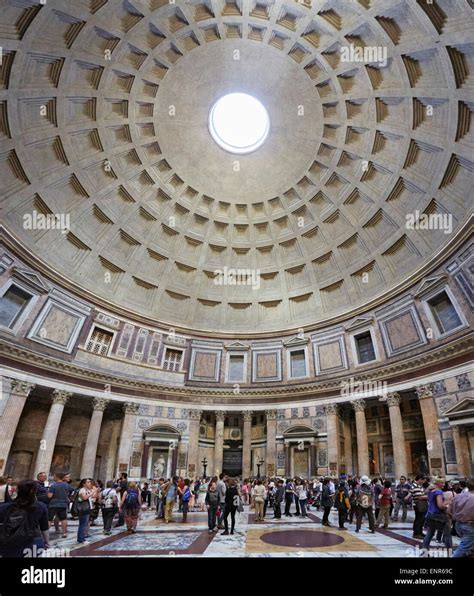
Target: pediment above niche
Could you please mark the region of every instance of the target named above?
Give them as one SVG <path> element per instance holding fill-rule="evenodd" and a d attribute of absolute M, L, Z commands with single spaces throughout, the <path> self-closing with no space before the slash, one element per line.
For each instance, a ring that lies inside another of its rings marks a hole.
<path fill-rule="evenodd" d="M 461 419 L 465 417 L 473 418 L 474 414 L 474 398 L 468 397 L 448 408 L 442 415 L 449 418 Z"/>
<path fill-rule="evenodd" d="M 356 330 L 357 329 L 368 326 L 373 324 L 375 318 L 371 317 L 356 317 L 345 329 L 348 331 Z"/>
<path fill-rule="evenodd" d="M 283 343 L 284 346 L 288 348 L 289 347 L 299 346 L 308 344 L 309 340 L 309 337 L 303 336 L 304 337 L 298 336 L 296 336 L 286 342 Z"/>
<path fill-rule="evenodd" d="M 28 286 L 33 290 L 39 293 L 46 293 L 50 291 L 50 288 L 42 278 L 41 276 L 28 270 L 17 267 L 13 267 L 12 272 L 12 277 L 21 281 Z"/>
<path fill-rule="evenodd" d="M 448 281 L 448 276 L 446 273 L 442 273 L 442 274 L 431 276 L 422 280 L 419 285 L 414 294 L 415 298 L 422 298 L 431 292 L 439 287 L 443 287 Z"/>
<path fill-rule="evenodd" d="M 229 351 L 245 351 L 249 350 L 249 345 L 238 341 L 235 341 L 225 346 L 225 349 Z"/>

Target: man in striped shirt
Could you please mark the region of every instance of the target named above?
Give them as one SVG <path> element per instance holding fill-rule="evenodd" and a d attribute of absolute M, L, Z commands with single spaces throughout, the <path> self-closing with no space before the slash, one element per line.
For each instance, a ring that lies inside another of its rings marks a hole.
<path fill-rule="evenodd" d="M 428 484 L 425 476 L 417 475 L 410 491 L 413 500 L 413 504 L 415 515 L 415 519 L 413 525 L 413 538 L 422 539 L 424 538 L 423 530 L 423 526 L 428 504 L 428 499 L 426 489 Z"/>

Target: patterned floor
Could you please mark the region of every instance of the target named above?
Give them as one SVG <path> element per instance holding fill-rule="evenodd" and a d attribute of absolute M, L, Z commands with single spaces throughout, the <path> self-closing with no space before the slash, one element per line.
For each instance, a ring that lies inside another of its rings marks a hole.
<path fill-rule="evenodd" d="M 181 514 L 175 511 L 173 523 L 166 524 L 161 520 L 155 520 L 154 511 L 142 512 L 136 534 L 127 534 L 123 528 L 114 528 L 112 536 L 103 536 L 100 517 L 97 526 L 91 527 L 89 544 L 79 546 L 76 542 L 77 522 L 69 521 L 69 534 L 66 540 L 51 532 L 51 545 L 74 557 L 113 557 L 118 556 L 139 557 L 194 556 L 214 557 L 419 557 L 421 542 L 412 538 L 412 513 L 405 522 L 392 522 L 388 529 L 378 529 L 374 535 L 369 532 L 366 521 L 359 533 L 355 533 L 355 524 L 346 524 L 348 529 L 344 531 L 337 528 L 337 513 L 331 512 L 330 520 L 333 527 L 322 527 L 318 511 L 314 510 L 305 518 L 293 516 L 275 520 L 270 512 L 264 522 L 256 522 L 253 512 L 246 507 L 244 512 L 238 515 L 235 535 L 222 536 L 222 531 L 209 535 L 207 525 L 207 514 L 199 512 L 190 512 L 187 524 L 181 523 Z M 444 557 L 448 555 L 443 545 L 432 541 L 431 556 Z M 454 544 L 459 542 L 455 537 Z"/>

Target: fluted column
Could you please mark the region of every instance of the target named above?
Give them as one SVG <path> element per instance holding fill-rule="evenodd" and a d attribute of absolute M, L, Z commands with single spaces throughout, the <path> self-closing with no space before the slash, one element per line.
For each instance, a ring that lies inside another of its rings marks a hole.
<path fill-rule="evenodd" d="M 267 428 L 266 457 L 265 472 L 267 476 L 273 477 L 276 473 L 276 426 L 277 410 L 268 410 L 264 413 L 266 414 Z"/>
<path fill-rule="evenodd" d="M 444 476 L 444 458 L 440 431 L 439 428 L 438 417 L 431 387 L 431 385 L 424 385 L 416 388 L 416 392 L 419 400 L 422 415 L 428 454 L 430 473 L 433 476 Z"/>
<path fill-rule="evenodd" d="M 338 406 L 335 404 L 330 404 L 325 407 L 325 409 L 327 420 L 327 434 L 328 456 L 328 462 L 329 472 L 331 476 L 339 476 L 340 454 L 339 432 L 338 425 Z"/>
<path fill-rule="evenodd" d="M 387 394 L 387 403 L 389 411 L 394 458 L 395 474 L 395 478 L 399 479 L 401 475 L 407 477 L 407 459 L 405 441 L 402 419 L 400 408 L 401 398 L 399 393 L 395 392 Z"/>
<path fill-rule="evenodd" d="M 81 478 L 93 477 L 98 444 L 103 417 L 103 414 L 110 400 L 102 398 L 95 398 L 92 403 L 93 410 L 86 441 L 81 469 Z"/>
<path fill-rule="evenodd" d="M 354 474 L 353 465 L 352 446 L 352 442 L 351 423 L 350 410 L 345 410 L 343 418 L 344 440 L 345 462 L 346 467 L 345 474 Z"/>
<path fill-rule="evenodd" d="M 139 408 L 138 404 L 128 402 L 123 405 L 124 412 L 118 452 L 118 472 L 126 471 L 128 474 L 132 448 L 132 444 L 136 418 Z"/>
<path fill-rule="evenodd" d="M 244 479 L 251 476 L 251 435 L 252 417 L 253 413 L 251 410 L 247 410 L 242 412 L 243 420 L 243 438 L 242 461 L 242 476 Z"/>
<path fill-rule="evenodd" d="M 18 424 L 27 398 L 36 385 L 31 383 L 12 379 L 11 384 L 10 394 L 2 416 L 0 419 L 0 475 L 2 475 L 5 468 Z M 3 377 L 2 382 L 6 384 L 7 379 Z M 1 398 L 6 400 L 6 396 L 2 395 Z"/>
<path fill-rule="evenodd" d="M 189 433 L 188 456 L 188 477 L 191 479 L 197 476 L 199 452 L 199 433 L 200 421 L 202 414 L 202 410 L 198 409 L 191 409 L 189 415 Z"/>
<path fill-rule="evenodd" d="M 226 412 L 222 411 L 216 411 L 215 441 L 214 456 L 214 474 L 218 475 L 222 472 L 223 464 L 223 453 L 224 431 L 224 423 Z"/>
<path fill-rule="evenodd" d="M 358 476 L 368 475 L 370 470 L 369 463 L 369 455 L 366 422 L 365 413 L 366 403 L 364 400 L 361 399 L 350 402 L 355 411 L 357 443 L 358 465 Z"/>
<path fill-rule="evenodd" d="M 39 472 L 44 472 L 49 476 L 55 446 L 61 420 L 65 406 L 73 393 L 55 389 L 52 395 L 52 403 L 40 443 L 35 465 L 34 478 Z"/>
<path fill-rule="evenodd" d="M 108 416 L 111 417 L 109 431 L 108 439 L 107 464 L 105 478 L 110 479 L 115 478 L 117 467 L 116 463 L 118 454 L 118 442 L 121 426 L 121 419 L 115 411 Z"/>
<path fill-rule="evenodd" d="M 469 447 L 465 429 L 462 425 L 456 425 L 451 427 L 452 429 L 454 443 L 456 455 L 456 459 L 458 468 L 458 476 L 466 478 L 471 475 L 470 471 Z"/>

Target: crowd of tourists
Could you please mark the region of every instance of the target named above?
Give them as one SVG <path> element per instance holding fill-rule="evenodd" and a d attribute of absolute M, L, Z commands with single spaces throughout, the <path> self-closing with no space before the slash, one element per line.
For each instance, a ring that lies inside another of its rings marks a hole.
<path fill-rule="evenodd" d="M 309 517 L 327 527 L 331 527 L 330 514 L 334 508 L 337 513 L 337 528 L 342 531 L 355 522 L 355 533 L 360 532 L 367 516 L 368 532 L 375 533 L 376 528 L 388 529 L 391 522 L 406 522 L 409 509 L 414 508 L 413 538 L 422 540 L 422 552 L 428 553 L 433 539 L 455 557 L 473 556 L 474 547 L 474 479 L 451 481 L 419 475 L 411 481 L 402 475 L 397 483 L 378 477 L 343 475 L 339 478 L 329 477 L 308 480 L 300 478 L 252 478 L 241 480 L 224 475 L 191 479 L 179 477 L 153 479 L 142 484 L 129 480 L 125 473 L 105 484 L 87 477 L 73 484 L 70 474 L 58 473 L 50 483 L 45 473 L 39 473 L 36 480 L 23 480 L 17 483 L 11 477 L 0 477 L 0 557 L 23 557 L 26 546 L 49 549 L 49 533 L 54 529 L 58 538 L 68 538 L 68 519 L 78 519 L 77 540 L 78 544 L 89 544 L 90 527 L 99 524 L 98 517 L 102 514 L 103 535 L 112 535 L 112 527 L 125 527 L 128 534 L 136 533 L 141 510 L 154 510 L 156 518 L 168 523 L 173 522 L 173 514 L 181 515 L 180 522 L 187 523 L 189 511 L 207 512 L 208 530 L 210 534 L 223 530 L 222 535 L 234 534 L 237 514 L 244 511 L 244 505 L 254 510 L 253 522 L 277 521 L 292 516 Z M 461 541 L 452 554 L 453 536 L 461 537 Z M 323 517 L 316 516 L 314 512 L 321 512 Z"/>

